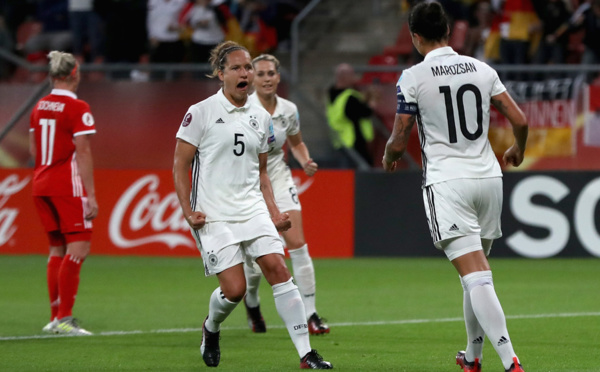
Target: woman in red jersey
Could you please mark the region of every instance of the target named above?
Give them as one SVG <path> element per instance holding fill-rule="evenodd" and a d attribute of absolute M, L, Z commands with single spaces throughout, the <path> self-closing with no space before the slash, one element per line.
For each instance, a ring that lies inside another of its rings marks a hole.
<path fill-rule="evenodd" d="M 89 252 L 92 229 L 91 220 L 98 215 L 98 205 L 96 200 L 93 175 L 93 165 L 90 138 L 96 132 L 94 120 L 87 103 L 78 99 L 75 93 L 80 83 L 79 65 L 72 54 L 55 51 L 48 53 L 49 63 L 49 75 L 54 86 L 50 94 L 42 98 L 35 106 L 30 117 L 30 151 L 35 161 L 33 181 L 33 197 L 36 208 L 49 239 L 49 258 L 47 268 L 47 280 L 51 310 L 51 320 L 42 330 L 46 332 L 76 335 L 91 335 L 91 333 L 80 327 L 71 315 L 79 285 L 79 275 L 82 264 Z"/>

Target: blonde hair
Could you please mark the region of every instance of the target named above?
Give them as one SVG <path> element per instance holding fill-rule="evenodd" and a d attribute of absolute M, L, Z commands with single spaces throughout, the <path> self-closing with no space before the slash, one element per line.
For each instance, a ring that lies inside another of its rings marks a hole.
<path fill-rule="evenodd" d="M 77 66 L 77 62 L 75 58 L 72 54 L 58 51 L 51 51 L 47 56 L 49 59 L 49 74 L 51 78 L 56 79 L 66 79 L 75 75 Z"/>
<path fill-rule="evenodd" d="M 272 62 L 274 65 L 277 72 L 278 74 L 280 71 L 280 63 L 278 59 L 272 55 L 268 54 L 261 54 L 252 60 L 252 62 L 253 68 L 257 62 L 264 61 Z"/>
<path fill-rule="evenodd" d="M 214 78 L 218 76 L 218 72 L 224 70 L 225 63 L 227 62 L 227 56 L 232 52 L 238 50 L 242 50 L 249 53 L 247 49 L 241 45 L 235 42 L 231 41 L 226 41 L 219 44 L 211 50 L 209 61 L 213 70 L 212 74 L 206 76 L 210 78 Z"/>

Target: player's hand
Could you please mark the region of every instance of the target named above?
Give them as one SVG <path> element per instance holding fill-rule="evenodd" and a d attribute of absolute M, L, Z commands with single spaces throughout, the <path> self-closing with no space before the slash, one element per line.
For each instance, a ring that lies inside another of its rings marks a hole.
<path fill-rule="evenodd" d="M 304 170 L 306 175 L 308 176 L 312 176 L 317 172 L 318 168 L 318 164 L 313 161 L 313 159 L 309 159 L 303 167 Z"/>
<path fill-rule="evenodd" d="M 87 220 L 92 220 L 97 217 L 99 209 L 98 204 L 95 197 L 87 197 L 87 199 L 85 205 L 85 213 L 84 218 Z"/>
<path fill-rule="evenodd" d="M 386 161 L 386 160 L 385 156 L 382 160 L 383 169 L 387 172 L 389 173 L 393 172 L 398 168 L 398 164 L 399 160 L 398 160 L 391 162 Z"/>
<path fill-rule="evenodd" d="M 517 167 L 523 162 L 524 156 L 524 151 L 523 151 L 515 144 L 514 144 L 504 153 L 503 158 L 503 162 L 505 166 L 509 164 L 515 167 Z"/>
<path fill-rule="evenodd" d="M 192 228 L 196 230 L 200 229 L 205 225 L 206 221 L 206 216 L 203 212 L 196 211 L 185 217 L 187 222 Z"/>
<path fill-rule="evenodd" d="M 292 227 L 291 222 L 289 219 L 289 214 L 287 213 L 280 213 L 280 214 L 274 217 L 272 217 L 272 220 L 278 232 L 286 231 Z"/>

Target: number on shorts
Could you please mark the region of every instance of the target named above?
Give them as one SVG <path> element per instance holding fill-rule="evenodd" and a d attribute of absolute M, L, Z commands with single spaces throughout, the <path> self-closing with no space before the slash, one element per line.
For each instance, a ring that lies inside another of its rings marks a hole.
<path fill-rule="evenodd" d="M 290 187 L 289 190 L 290 193 L 293 201 L 295 204 L 299 204 L 298 196 L 297 191 L 295 187 Z"/>

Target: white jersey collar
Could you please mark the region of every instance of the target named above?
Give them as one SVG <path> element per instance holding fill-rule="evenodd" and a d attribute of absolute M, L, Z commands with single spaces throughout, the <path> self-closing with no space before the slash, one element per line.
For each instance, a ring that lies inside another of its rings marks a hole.
<path fill-rule="evenodd" d="M 70 97 L 74 99 L 77 99 L 77 95 L 73 92 L 68 90 L 62 89 L 52 89 L 51 94 L 54 95 L 66 96 Z"/>
<path fill-rule="evenodd" d="M 247 99 L 245 104 L 241 107 L 238 107 L 231 103 L 224 94 L 223 88 L 221 88 L 218 93 L 218 96 L 219 100 L 228 113 L 230 113 L 236 111 L 245 111 L 249 108 L 250 104 L 249 99 Z"/>
<path fill-rule="evenodd" d="M 283 115 L 284 113 L 283 111 L 284 109 L 281 104 L 281 100 L 279 96 L 275 94 L 276 101 L 276 105 L 272 115 L 270 115 L 274 118 L 280 115 Z M 249 97 L 249 101 L 251 101 L 259 106 L 264 108 L 256 92 L 253 92 Z"/>
<path fill-rule="evenodd" d="M 459 55 L 449 46 L 445 46 L 447 47 L 441 47 L 433 50 L 428 53 L 424 58 L 424 60 L 428 60 L 428 59 L 443 55 Z"/>

